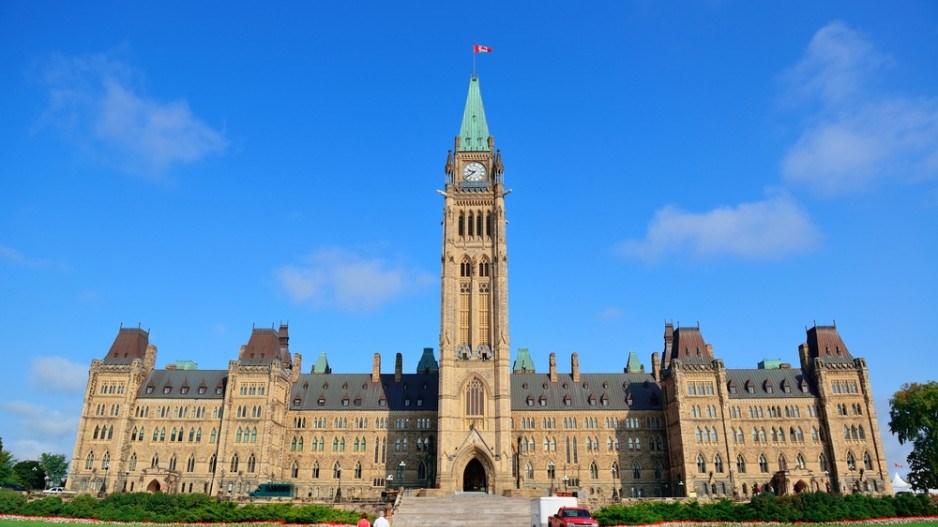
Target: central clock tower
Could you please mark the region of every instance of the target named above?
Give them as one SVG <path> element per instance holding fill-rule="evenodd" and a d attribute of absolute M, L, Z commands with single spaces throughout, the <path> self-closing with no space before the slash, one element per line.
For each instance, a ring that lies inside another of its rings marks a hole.
<path fill-rule="evenodd" d="M 443 492 L 476 491 L 501 492 L 512 487 L 511 452 L 511 425 L 507 266 L 504 171 L 500 151 L 494 149 L 494 138 L 489 135 L 477 76 L 470 81 L 460 132 L 447 158 L 444 195 L 441 282 L 440 381 L 437 463 L 440 485 Z"/>

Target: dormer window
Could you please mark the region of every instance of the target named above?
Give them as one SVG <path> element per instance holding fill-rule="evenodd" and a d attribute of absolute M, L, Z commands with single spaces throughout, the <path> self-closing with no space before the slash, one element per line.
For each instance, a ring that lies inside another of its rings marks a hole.
<path fill-rule="evenodd" d="M 421 398 L 417 398 L 416 403 L 416 404 L 418 407 L 422 406 L 423 402 L 423 399 Z"/>
<path fill-rule="evenodd" d="M 361 407 L 362 405 L 362 399 L 359 397 L 355 399 L 353 403 L 355 407 Z"/>
<path fill-rule="evenodd" d="M 171 393 L 172 389 L 172 387 L 168 385 L 166 385 L 165 387 L 164 385 L 163 392 L 164 394 L 168 394 Z"/>
<path fill-rule="evenodd" d="M 154 388 L 152 385 L 146 387 L 146 392 L 147 394 L 151 394 L 154 392 Z"/>
<path fill-rule="evenodd" d="M 180 391 L 181 394 L 187 394 L 189 390 L 189 387 L 185 386 L 183 386 Z"/>
<path fill-rule="evenodd" d="M 531 406 L 533 407 L 535 402 L 533 396 L 529 395 L 526 400 L 527 406 Z"/>
<path fill-rule="evenodd" d="M 202 386 L 201 385 L 198 389 L 198 394 L 201 395 L 205 394 L 206 392 L 206 387 Z"/>
<path fill-rule="evenodd" d="M 293 406 L 295 407 L 299 407 L 301 403 L 301 399 L 300 398 L 297 398 L 293 399 Z"/>
<path fill-rule="evenodd" d="M 539 399 L 539 405 L 543 407 L 546 406 L 547 406 L 547 400 L 546 396 L 542 395 Z"/>
<path fill-rule="evenodd" d="M 342 401 L 342 406 L 346 407 L 349 406 L 350 400 L 347 398 L 343 398 Z"/>
<path fill-rule="evenodd" d="M 215 392 L 216 394 L 221 395 L 223 392 L 223 387 L 219 386 L 217 386 Z"/>
<path fill-rule="evenodd" d="M 569 395 L 566 395 L 563 400 L 565 406 L 571 406 L 572 402 L 572 401 Z"/>
<path fill-rule="evenodd" d="M 321 407 L 325 406 L 325 399 L 322 397 L 320 397 L 317 401 L 317 405 Z"/>
<path fill-rule="evenodd" d="M 404 406 L 409 408 L 411 401 L 410 399 L 405 399 L 404 402 Z"/>
<path fill-rule="evenodd" d="M 385 398 L 380 398 L 378 401 L 378 406 L 381 407 L 385 407 L 387 403 Z"/>

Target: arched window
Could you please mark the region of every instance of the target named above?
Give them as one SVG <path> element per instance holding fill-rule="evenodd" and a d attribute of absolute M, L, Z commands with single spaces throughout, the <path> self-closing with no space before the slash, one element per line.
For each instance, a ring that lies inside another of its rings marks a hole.
<path fill-rule="evenodd" d="M 318 479 L 320 475 L 320 470 L 318 461 L 316 461 L 315 463 L 314 461 L 312 468 L 311 475 L 313 479 Z"/>
<path fill-rule="evenodd" d="M 130 459 L 129 464 L 129 471 L 133 471 L 136 469 L 137 459 L 136 453 L 133 453 Z"/>
<path fill-rule="evenodd" d="M 555 479 L 555 466 L 554 464 L 551 460 L 547 465 L 547 475 L 548 479 L 553 480 Z"/>
<path fill-rule="evenodd" d="M 426 480 L 427 478 L 427 467 L 425 462 L 421 461 L 418 467 L 418 479 L 421 480 Z"/>
<path fill-rule="evenodd" d="M 862 425 L 861 424 L 858 428 L 858 431 L 859 439 L 863 440 L 865 437 L 864 429 Z"/>
<path fill-rule="evenodd" d="M 257 434 L 257 429 L 258 428 L 254 427 L 251 432 L 251 437 L 250 441 L 253 443 L 254 442 L 256 442 Z"/>
<path fill-rule="evenodd" d="M 633 461 L 632 466 L 632 473 L 633 479 L 637 480 L 641 478 L 641 467 L 638 461 Z"/>
<path fill-rule="evenodd" d="M 209 463 L 209 472 L 213 474 L 216 470 L 217 466 L 217 457 L 214 453 L 210 458 Z"/>
<path fill-rule="evenodd" d="M 828 471 L 828 463 L 826 457 L 824 453 L 821 453 L 818 458 L 819 466 L 822 472 L 823 471 Z"/>
<path fill-rule="evenodd" d="M 357 462 L 355 467 L 354 470 L 354 478 L 357 479 L 361 479 L 362 477 L 362 467 L 360 462 Z"/>
<path fill-rule="evenodd" d="M 239 427 L 237 430 L 236 435 L 235 442 L 241 442 L 242 438 L 242 429 Z"/>
<path fill-rule="evenodd" d="M 334 466 L 333 473 L 333 478 L 338 480 L 341 476 L 341 470 L 342 472 L 341 466 L 339 462 L 336 462 Z"/>
<path fill-rule="evenodd" d="M 660 480 L 662 478 L 663 468 L 660 462 L 656 460 L 654 467 L 654 477 L 656 480 Z"/>
<path fill-rule="evenodd" d="M 525 471 L 525 476 L 528 480 L 532 480 L 534 477 L 534 468 L 531 462 L 529 461 L 526 466 Z"/>
<path fill-rule="evenodd" d="M 740 473 L 746 473 L 746 463 L 744 457 L 740 454 L 737 458 L 737 472 Z"/>
<path fill-rule="evenodd" d="M 703 439 L 702 432 L 700 427 L 697 427 L 695 431 L 695 440 L 700 443 Z"/>
<path fill-rule="evenodd" d="M 109 469 L 110 467 L 110 455 L 107 451 L 103 457 L 101 467 L 103 469 Z"/>
<path fill-rule="evenodd" d="M 798 453 L 796 457 L 796 465 L 798 469 L 805 469 L 806 467 L 805 459 L 801 453 Z"/>
<path fill-rule="evenodd" d="M 159 457 L 158 455 L 154 455 L 151 459 L 151 463 L 150 468 L 154 469 L 159 468 Z"/>
<path fill-rule="evenodd" d="M 724 469 L 722 457 L 718 454 L 714 457 L 714 463 L 715 471 L 718 473 L 723 473 Z"/>
<path fill-rule="evenodd" d="M 846 454 L 846 459 L 847 465 L 849 470 L 855 470 L 856 468 L 856 463 L 855 458 L 851 451 Z"/>
<path fill-rule="evenodd" d="M 468 215 L 468 235 L 471 237 L 475 235 L 475 224 L 474 217 L 475 219 L 474 213 L 470 211 Z"/>
<path fill-rule="evenodd" d="M 471 416 L 480 416 L 484 415 L 484 387 L 482 383 L 479 379 L 475 378 L 468 383 L 466 387 L 466 415 Z"/>
<path fill-rule="evenodd" d="M 186 471 L 190 473 L 194 471 L 195 463 L 195 457 L 191 454 L 187 461 L 186 470 Z"/>
<path fill-rule="evenodd" d="M 702 454 L 698 454 L 697 459 L 697 468 L 699 473 L 706 473 L 706 462 L 704 457 Z"/>
<path fill-rule="evenodd" d="M 787 470 L 787 461 L 784 455 L 780 454 L 778 458 L 778 462 L 779 470 L 783 471 Z"/>
<path fill-rule="evenodd" d="M 215 443 L 217 438 L 217 432 L 215 428 L 213 428 L 210 434 L 210 443 Z"/>
<path fill-rule="evenodd" d="M 297 462 L 295 460 L 292 464 L 291 469 L 291 477 L 295 479 L 298 477 L 299 470 L 299 466 Z"/>
<path fill-rule="evenodd" d="M 249 457 L 247 465 L 247 473 L 251 473 L 255 472 L 256 463 L 256 459 L 253 453 L 249 456 Z"/>
<path fill-rule="evenodd" d="M 94 468 L 94 454 L 95 453 L 91 452 L 87 455 L 86 460 L 85 468 L 89 470 L 90 470 Z"/>
<path fill-rule="evenodd" d="M 613 480 L 618 480 L 619 478 L 619 468 L 618 463 L 614 462 L 613 463 L 611 467 L 611 475 Z"/>
<path fill-rule="evenodd" d="M 231 459 L 230 466 L 230 473 L 237 473 L 238 469 L 239 462 L 238 455 L 234 454 Z"/>
<path fill-rule="evenodd" d="M 462 237 L 463 236 L 465 235 L 465 216 L 463 212 L 459 212 L 458 223 L 458 236 Z"/>
<path fill-rule="evenodd" d="M 866 470 L 872 470 L 873 468 L 873 464 L 872 459 L 869 453 L 865 452 L 863 455 L 863 460 L 864 466 Z"/>
<path fill-rule="evenodd" d="M 759 462 L 760 472 L 764 473 L 768 473 L 769 470 L 767 460 L 764 454 L 760 454 L 759 458 Z"/>

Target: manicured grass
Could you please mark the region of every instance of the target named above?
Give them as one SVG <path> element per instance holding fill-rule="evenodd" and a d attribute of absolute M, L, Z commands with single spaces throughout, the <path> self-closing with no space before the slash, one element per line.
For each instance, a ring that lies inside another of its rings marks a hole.
<path fill-rule="evenodd" d="M 0 527 L 48 527 L 52 526 L 75 527 L 87 527 L 90 525 L 97 527 L 126 527 L 126 524 L 118 524 L 96 523 L 92 524 L 86 523 L 70 522 L 66 520 L 56 521 L 26 520 L 0 520 Z M 872 523 L 868 524 L 878 527 L 901 527 L 905 526 L 920 527 L 938 527 L 938 521 L 929 521 L 913 522 L 892 523 Z M 773 524 L 773 527 L 804 527 L 812 524 Z M 252 523 L 250 527 L 264 527 L 264 525 L 270 525 L 270 527 L 283 527 L 276 524 L 258 524 Z M 227 525 L 239 525 L 237 524 L 199 524 L 202 525 L 216 525 L 220 526 Z M 729 527 L 738 527 L 739 524 L 723 524 Z M 690 523 L 686 523 L 682 525 L 693 525 Z"/>

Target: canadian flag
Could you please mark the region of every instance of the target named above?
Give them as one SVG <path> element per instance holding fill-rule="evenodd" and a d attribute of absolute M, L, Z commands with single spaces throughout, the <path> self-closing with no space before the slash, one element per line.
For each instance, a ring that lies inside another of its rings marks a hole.
<path fill-rule="evenodd" d="M 474 45 L 474 50 L 473 48 L 474 53 L 488 53 L 492 52 L 492 48 L 487 46 L 478 45 Z"/>
<path fill-rule="evenodd" d="M 897 468 L 903 468 L 903 465 L 898 463 L 894 463 L 894 467 Z"/>

